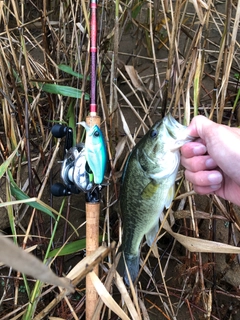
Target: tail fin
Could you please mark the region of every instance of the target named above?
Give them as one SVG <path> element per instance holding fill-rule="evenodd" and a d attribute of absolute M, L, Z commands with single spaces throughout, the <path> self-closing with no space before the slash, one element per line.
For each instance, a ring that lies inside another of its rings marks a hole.
<path fill-rule="evenodd" d="M 126 264 L 132 281 L 133 283 L 136 279 L 139 271 L 140 255 L 131 255 L 123 251 L 118 264 L 117 270 L 119 273 L 123 278 L 125 282 L 129 287 L 130 283 L 127 272 L 126 268 Z"/>

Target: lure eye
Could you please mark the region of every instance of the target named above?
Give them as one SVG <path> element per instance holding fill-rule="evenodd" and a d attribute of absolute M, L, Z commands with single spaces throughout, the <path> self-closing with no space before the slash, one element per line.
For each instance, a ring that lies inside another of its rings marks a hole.
<path fill-rule="evenodd" d="M 158 131 L 154 129 L 150 132 L 150 137 L 154 138 L 158 135 Z"/>
<path fill-rule="evenodd" d="M 95 131 L 94 134 L 95 137 L 99 137 L 99 135 L 100 135 L 98 131 Z"/>

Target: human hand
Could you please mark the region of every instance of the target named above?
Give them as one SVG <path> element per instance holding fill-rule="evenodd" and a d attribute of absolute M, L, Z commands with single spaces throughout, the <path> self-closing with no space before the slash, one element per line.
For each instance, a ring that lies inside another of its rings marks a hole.
<path fill-rule="evenodd" d="M 194 142 L 188 143 L 181 148 L 181 163 L 186 169 L 185 173 L 186 179 L 192 182 L 194 190 L 200 194 L 205 194 L 214 193 L 219 196 L 236 204 L 240 205 L 240 129 L 236 128 L 232 128 L 215 123 L 202 116 L 195 116 L 188 128 L 188 134 L 197 138 Z"/>

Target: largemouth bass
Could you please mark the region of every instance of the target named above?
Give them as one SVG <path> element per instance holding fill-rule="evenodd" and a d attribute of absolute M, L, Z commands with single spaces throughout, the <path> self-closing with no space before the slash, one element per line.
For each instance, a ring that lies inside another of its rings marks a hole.
<path fill-rule="evenodd" d="M 155 123 L 151 129 L 146 134 L 135 146 L 129 156 L 124 168 L 120 193 L 120 204 L 123 222 L 123 228 L 122 243 L 121 247 L 122 255 L 119 263 L 118 270 L 129 286 L 129 280 L 125 268 L 125 260 L 133 283 L 137 277 L 139 269 L 140 253 L 140 244 L 145 234 L 147 244 L 151 246 L 157 234 L 159 227 L 159 220 L 164 218 L 163 209 L 169 207 L 173 199 L 175 190 L 174 185 L 180 162 L 180 155 L 179 148 L 194 138 L 186 135 L 186 127 L 180 124 L 169 114 L 161 120 Z"/>

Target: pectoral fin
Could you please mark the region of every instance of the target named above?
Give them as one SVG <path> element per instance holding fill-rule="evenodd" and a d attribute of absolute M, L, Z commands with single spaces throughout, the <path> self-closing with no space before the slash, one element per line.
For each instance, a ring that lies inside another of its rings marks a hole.
<path fill-rule="evenodd" d="M 175 191 L 175 187 L 174 185 L 169 189 L 165 202 L 165 208 L 167 209 L 169 208 L 174 197 Z"/>
<path fill-rule="evenodd" d="M 148 200 L 146 199 L 151 199 L 152 197 L 157 191 L 160 185 L 161 184 L 158 184 L 153 181 L 151 181 L 144 189 L 141 194 L 142 199 Z"/>

